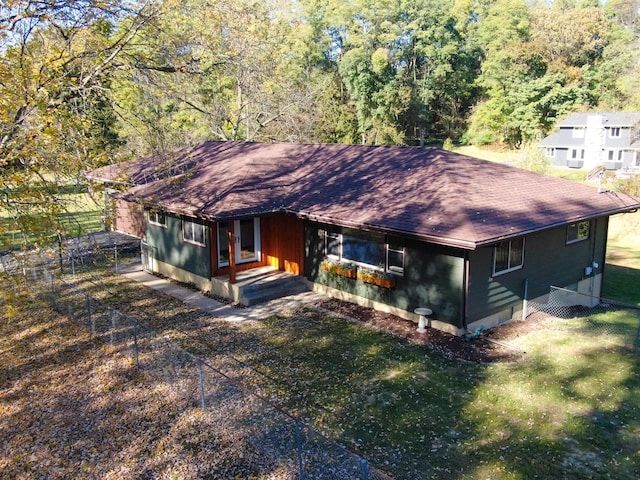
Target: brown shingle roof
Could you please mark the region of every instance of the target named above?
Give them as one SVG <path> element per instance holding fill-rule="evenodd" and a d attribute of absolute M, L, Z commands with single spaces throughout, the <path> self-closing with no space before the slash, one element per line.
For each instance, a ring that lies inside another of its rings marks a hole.
<path fill-rule="evenodd" d="M 126 196 L 172 211 L 217 220 L 285 211 L 304 217 L 332 224 L 406 234 L 436 243 L 469 249 L 579 220 L 628 211 L 640 207 L 640 200 L 620 193 L 599 193 L 594 187 L 432 148 L 363 146 L 331 144 L 320 145 L 268 144 L 232 142 L 210 142 L 182 152 L 176 163 L 194 166 L 184 173 L 132 188 Z"/>

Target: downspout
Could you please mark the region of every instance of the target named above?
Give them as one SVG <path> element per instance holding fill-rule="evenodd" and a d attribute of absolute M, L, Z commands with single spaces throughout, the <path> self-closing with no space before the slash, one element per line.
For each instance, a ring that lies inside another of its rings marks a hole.
<path fill-rule="evenodd" d="M 595 257 L 597 240 L 597 229 L 598 219 L 597 217 L 593 223 L 594 225 L 593 229 L 592 242 L 591 249 L 592 247 L 591 264 L 592 269 L 596 261 Z M 590 303 L 593 303 L 594 290 L 595 280 L 595 272 L 592 270 L 592 274 L 590 280 L 590 285 L 589 289 L 590 297 Z M 600 291 L 597 297 L 600 297 Z M 606 246 L 606 239 L 605 244 Z"/>
<path fill-rule="evenodd" d="M 604 239 L 603 253 L 601 269 L 601 278 L 600 285 L 601 283 L 600 299 L 602 299 L 602 295 L 605 283 L 605 269 L 607 253 L 608 241 L 608 232 L 610 217 L 606 217 L 606 220 L 603 237 Z"/>
<path fill-rule="evenodd" d="M 528 315 L 528 278 L 526 278 L 524 282 L 523 304 L 522 315 L 522 321 L 526 320 L 526 319 Z"/>
<path fill-rule="evenodd" d="M 464 260 L 465 264 L 463 276 L 463 285 L 464 283 L 462 303 L 463 304 L 462 327 L 467 334 L 468 332 L 468 328 L 467 324 L 468 316 L 468 308 L 469 300 L 468 302 L 470 287 L 470 267 L 469 254 L 467 250 L 465 253 Z"/>

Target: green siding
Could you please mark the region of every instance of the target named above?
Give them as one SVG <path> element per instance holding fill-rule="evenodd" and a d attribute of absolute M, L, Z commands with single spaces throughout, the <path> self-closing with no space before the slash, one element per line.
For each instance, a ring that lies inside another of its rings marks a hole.
<path fill-rule="evenodd" d="M 334 275 L 319 269 L 324 256 L 323 238 L 320 233 L 321 225 L 308 223 L 305 229 L 305 270 L 308 279 L 352 294 L 411 312 L 417 307 L 430 307 L 434 313 L 433 318 L 460 327 L 462 323 L 463 306 L 464 253 L 458 250 L 442 248 L 428 243 L 407 240 L 405 244 L 405 261 L 404 276 L 398 277 L 396 287 L 389 289 Z"/>
<path fill-rule="evenodd" d="M 586 278 L 584 269 L 595 261 L 599 264 L 599 268 L 593 272 L 601 274 L 604 262 L 608 217 L 591 220 L 589 239 L 566 245 L 566 226 L 531 235 L 525 238 L 524 264 L 522 269 L 492 277 L 493 261 L 493 247 L 486 247 L 470 252 L 470 275 L 468 317 L 468 323 L 472 322 L 513 307 L 519 307 L 524 297 L 525 280 L 528 282 L 528 300 L 548 293 L 551 285 L 564 287 L 573 285 Z"/>
<path fill-rule="evenodd" d="M 207 229 L 206 246 L 204 247 L 182 241 L 182 224 L 180 216 L 166 214 L 167 228 L 147 223 L 146 230 L 150 254 L 157 260 L 205 278 L 211 278 L 210 259 L 210 237 Z"/>

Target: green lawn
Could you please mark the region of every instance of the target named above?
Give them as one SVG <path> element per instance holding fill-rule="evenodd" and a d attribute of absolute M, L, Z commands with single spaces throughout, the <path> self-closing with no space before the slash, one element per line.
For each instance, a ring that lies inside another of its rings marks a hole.
<path fill-rule="evenodd" d="M 252 359 L 267 377 L 278 378 L 270 393 L 284 402 L 287 408 L 324 430 L 397 478 L 467 478 L 471 479 L 586 478 L 636 479 L 640 472 L 640 397 L 639 356 L 631 349 L 640 321 L 640 312 L 612 312 L 587 319 L 549 320 L 543 328 L 512 342 L 527 353 L 525 360 L 511 364 L 477 365 L 448 359 L 424 347 L 409 345 L 394 338 L 339 319 L 309 311 L 245 326 L 243 331 L 268 346 L 263 357 Z M 603 337 L 601 329 L 590 327 L 595 322 L 615 323 L 618 332 Z"/>
<path fill-rule="evenodd" d="M 604 288 L 603 294 L 605 298 L 640 306 L 640 212 L 630 214 L 622 214 L 611 217 L 610 221 L 607 250 L 607 262 L 605 267 Z"/>
<path fill-rule="evenodd" d="M 97 205 L 87 193 L 81 191 L 62 195 L 66 202 L 67 211 L 58 215 L 58 221 L 64 232 L 64 237 L 68 238 L 77 236 L 87 233 L 101 230 L 103 226 L 100 220 L 104 214 L 103 207 Z M 45 235 L 44 239 L 37 233 L 31 233 L 25 241 L 23 234 L 11 221 L 7 216 L 7 212 L 0 208 L 0 250 L 11 248 L 21 248 L 25 243 L 32 244 L 42 241 L 55 241 L 55 233 L 51 232 Z M 38 218 L 30 218 L 31 222 L 37 226 Z"/>
<path fill-rule="evenodd" d="M 86 288 L 123 311 L 129 311 L 164 336 L 215 365 L 224 365 L 227 373 L 255 389 L 397 479 L 445 478 L 450 479 L 507 479 L 610 478 L 635 480 L 640 474 L 640 355 L 633 347 L 640 323 L 640 310 L 598 310 L 583 318 L 541 320 L 521 336 L 505 340 L 527 354 L 518 362 L 481 365 L 452 359 L 438 352 L 313 309 L 293 311 L 258 322 L 232 323 L 204 317 L 202 313 L 112 273 L 110 268 L 99 277 L 77 278 Z"/>

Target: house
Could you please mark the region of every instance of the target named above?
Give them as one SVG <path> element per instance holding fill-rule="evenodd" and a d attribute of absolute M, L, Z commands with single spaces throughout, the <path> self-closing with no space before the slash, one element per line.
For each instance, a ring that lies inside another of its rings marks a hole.
<path fill-rule="evenodd" d="M 157 155 L 104 166 L 87 173 L 85 177 L 93 182 L 105 185 L 106 204 L 105 220 L 109 220 L 106 226 L 110 229 L 144 239 L 146 235 L 147 224 L 143 205 L 139 203 L 126 201 L 119 197 L 116 193 L 124 191 L 133 186 L 148 183 L 159 179 L 178 175 L 195 167 L 195 159 L 181 151 L 177 151 L 170 154 Z"/>
<path fill-rule="evenodd" d="M 588 295 L 588 302 L 598 302 L 602 285 L 609 215 L 638 210 L 640 200 L 620 193 L 600 192 L 594 187 L 432 148 L 368 146 L 330 144 L 314 145 L 209 142 L 177 152 L 170 164 L 186 166 L 157 176 L 147 175 L 139 184 L 118 195 L 120 201 L 143 206 L 146 221 L 144 248 L 147 269 L 194 285 L 203 290 L 233 297 L 233 286 L 242 275 L 269 267 L 303 280 L 309 288 L 417 321 L 416 308 L 430 308 L 430 325 L 459 335 L 481 325 L 488 327 L 509 320 L 522 309 L 523 302 L 547 295 L 551 285 L 569 288 Z M 158 159 L 141 159 L 119 167 L 136 171 L 142 164 L 164 166 Z"/>
<path fill-rule="evenodd" d="M 601 166 L 608 170 L 619 170 L 623 169 L 636 170 L 640 169 L 640 112 L 595 112 L 591 113 L 574 113 L 558 123 L 558 129 L 540 142 L 539 146 L 543 148 L 546 157 L 550 159 L 555 166 L 563 166 L 590 170 L 597 167 Z"/>

